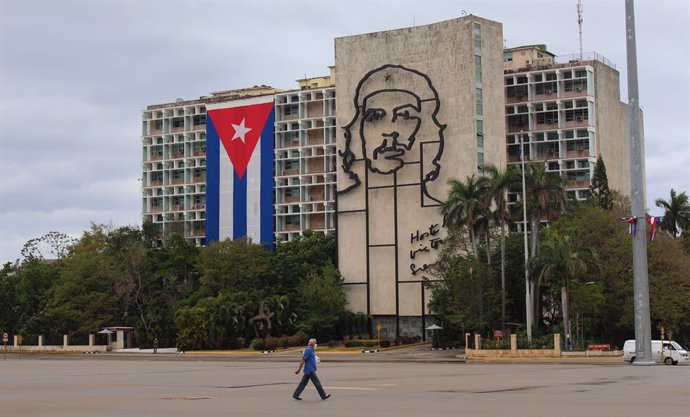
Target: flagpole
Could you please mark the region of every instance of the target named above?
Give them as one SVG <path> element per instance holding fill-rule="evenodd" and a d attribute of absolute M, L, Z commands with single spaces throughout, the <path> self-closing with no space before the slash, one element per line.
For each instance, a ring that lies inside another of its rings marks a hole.
<path fill-rule="evenodd" d="M 634 0 L 625 0 L 626 18 L 627 63 L 630 135 L 631 202 L 632 210 L 632 216 L 641 219 L 645 219 L 645 182 L 643 166 L 643 157 L 644 143 L 641 133 L 636 48 L 634 12 Z M 639 221 L 637 233 L 633 237 L 633 267 L 635 328 L 636 352 L 635 365 L 654 365 L 651 349 L 651 330 L 646 236 L 646 221 Z"/>

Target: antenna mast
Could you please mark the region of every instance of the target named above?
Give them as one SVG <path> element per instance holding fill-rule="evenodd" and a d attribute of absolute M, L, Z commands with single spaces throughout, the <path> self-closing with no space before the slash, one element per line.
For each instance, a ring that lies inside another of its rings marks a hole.
<path fill-rule="evenodd" d="M 582 15 L 583 7 L 582 0 L 578 0 L 577 5 L 578 22 L 579 30 L 579 49 L 580 56 L 579 58 L 581 62 L 583 59 L 583 49 L 582 28 L 583 19 Z"/>

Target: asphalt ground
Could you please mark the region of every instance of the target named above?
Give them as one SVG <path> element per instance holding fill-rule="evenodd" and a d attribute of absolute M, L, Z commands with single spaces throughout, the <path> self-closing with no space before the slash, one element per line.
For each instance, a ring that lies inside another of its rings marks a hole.
<path fill-rule="evenodd" d="M 618 361 L 595 361 L 536 363 L 463 363 L 454 358 L 453 351 L 431 352 L 419 349 L 387 354 L 322 354 L 318 374 L 326 390 L 333 396 L 322 402 L 311 384 L 303 394 L 303 401 L 294 401 L 290 395 L 301 378 L 294 374 L 299 357 L 298 351 L 272 355 L 120 355 L 8 355 L 7 361 L 0 361 L 0 416 L 39 416 L 62 417 L 101 416 L 439 416 L 626 416 L 690 416 L 690 366 L 634 366 Z"/>

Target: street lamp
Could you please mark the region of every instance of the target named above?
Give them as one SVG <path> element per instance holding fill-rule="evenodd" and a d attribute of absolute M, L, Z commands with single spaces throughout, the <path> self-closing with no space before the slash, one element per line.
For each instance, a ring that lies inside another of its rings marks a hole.
<path fill-rule="evenodd" d="M 520 154 L 522 177 L 522 195 L 523 217 L 524 252 L 525 284 L 526 317 L 527 335 L 528 341 L 531 342 L 532 338 L 532 322 L 533 314 L 531 288 L 529 280 L 528 261 L 528 249 L 527 226 L 527 208 L 526 189 L 524 147 L 524 136 L 523 131 L 520 131 Z"/>

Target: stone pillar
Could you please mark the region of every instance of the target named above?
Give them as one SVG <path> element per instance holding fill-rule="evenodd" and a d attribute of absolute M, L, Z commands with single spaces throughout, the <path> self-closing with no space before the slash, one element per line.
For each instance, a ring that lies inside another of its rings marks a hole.
<path fill-rule="evenodd" d="M 471 334 L 469 333 L 465 333 L 465 348 L 466 350 L 470 348 L 470 347 L 469 343 Z"/>
<path fill-rule="evenodd" d="M 93 347 L 95 344 L 95 334 L 90 334 L 89 337 L 89 347 Z"/>
<path fill-rule="evenodd" d="M 63 347 L 65 347 L 69 346 L 69 336 L 67 335 L 63 335 Z"/>
<path fill-rule="evenodd" d="M 476 350 L 480 350 L 481 348 L 481 335 L 477 333 L 476 332 L 474 336 L 475 338 L 475 348 Z"/>
<path fill-rule="evenodd" d="M 17 347 L 18 345 L 18 335 L 14 335 L 13 338 L 13 346 Z"/>
<path fill-rule="evenodd" d="M 558 356 L 561 356 L 561 342 L 560 335 L 559 333 L 555 333 L 554 336 L 554 354 Z"/>
<path fill-rule="evenodd" d="M 43 346 L 43 335 L 39 335 L 38 338 L 38 346 L 41 347 Z"/>
<path fill-rule="evenodd" d="M 511 351 L 514 353 L 518 352 L 517 351 L 517 334 L 511 334 L 510 337 Z"/>

